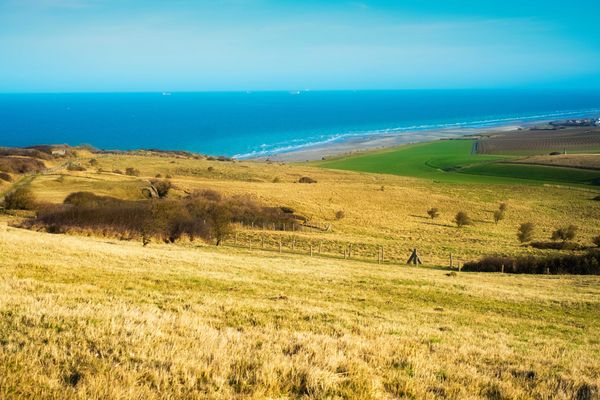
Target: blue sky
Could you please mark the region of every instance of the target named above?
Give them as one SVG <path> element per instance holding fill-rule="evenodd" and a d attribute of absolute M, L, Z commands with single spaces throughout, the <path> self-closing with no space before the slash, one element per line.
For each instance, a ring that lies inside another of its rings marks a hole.
<path fill-rule="evenodd" d="M 262 90 L 333 89 L 494 88 L 600 88 L 600 1 L 520 1 L 452 0 L 365 1 L 173 0 L 0 0 L 0 92 Z"/>

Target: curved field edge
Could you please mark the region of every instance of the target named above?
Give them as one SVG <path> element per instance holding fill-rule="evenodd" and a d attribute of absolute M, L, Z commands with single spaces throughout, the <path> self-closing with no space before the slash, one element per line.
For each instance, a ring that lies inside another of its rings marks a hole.
<path fill-rule="evenodd" d="M 154 245 L 144 248 L 138 243 L 44 234 L 0 226 L 0 398 L 263 398 L 267 397 L 416 398 L 516 398 L 553 397 L 572 398 L 595 385 L 600 376 L 600 278 L 575 276 L 520 276 L 468 273 L 448 276 L 446 271 L 423 268 L 395 267 L 200 246 Z"/>

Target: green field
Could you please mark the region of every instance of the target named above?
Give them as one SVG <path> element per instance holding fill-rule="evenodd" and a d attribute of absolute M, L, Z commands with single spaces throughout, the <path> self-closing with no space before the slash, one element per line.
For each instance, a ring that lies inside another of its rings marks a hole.
<path fill-rule="evenodd" d="M 408 176 L 446 182 L 465 183 L 557 183 L 590 184 L 592 180 L 600 178 L 600 171 L 571 168 L 516 164 L 510 164 L 511 156 L 472 154 L 473 140 L 441 140 L 433 142 L 422 143 L 358 155 L 349 156 L 328 161 L 319 162 L 318 165 L 326 168 Z"/>

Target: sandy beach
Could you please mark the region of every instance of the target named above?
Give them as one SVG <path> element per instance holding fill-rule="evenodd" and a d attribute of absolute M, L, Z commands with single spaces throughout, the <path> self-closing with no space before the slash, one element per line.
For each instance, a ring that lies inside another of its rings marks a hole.
<path fill-rule="evenodd" d="M 525 124 L 488 127 L 451 129 L 424 131 L 402 132 L 386 134 L 379 134 L 360 136 L 348 139 L 309 146 L 291 151 L 280 153 L 266 157 L 262 156 L 253 159 L 258 161 L 295 162 L 301 162 L 316 161 L 328 158 L 343 156 L 366 151 L 384 149 L 406 144 L 424 142 L 440 139 L 447 139 L 490 134 L 524 129 L 536 124 L 532 123 Z"/>

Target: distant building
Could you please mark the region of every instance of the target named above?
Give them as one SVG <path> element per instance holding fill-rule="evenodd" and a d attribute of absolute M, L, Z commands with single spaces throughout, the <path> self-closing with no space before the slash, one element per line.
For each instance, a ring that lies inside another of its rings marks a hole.
<path fill-rule="evenodd" d="M 52 150 L 52 155 L 55 156 L 65 156 L 66 154 L 66 149 L 54 149 L 56 150 Z"/>
<path fill-rule="evenodd" d="M 598 118 L 594 123 L 595 126 L 600 126 L 600 118 Z"/>

